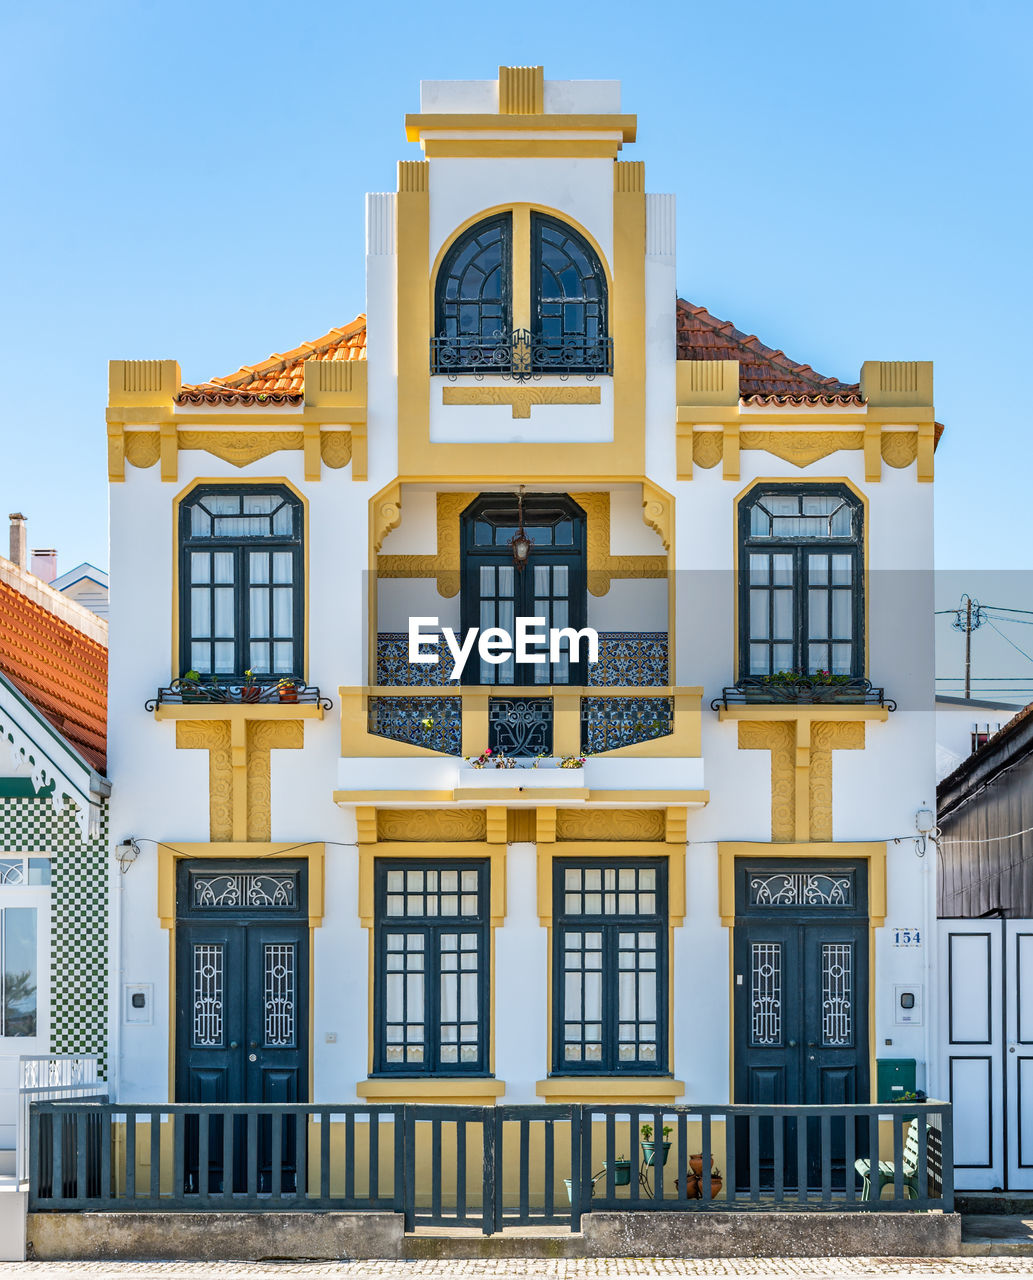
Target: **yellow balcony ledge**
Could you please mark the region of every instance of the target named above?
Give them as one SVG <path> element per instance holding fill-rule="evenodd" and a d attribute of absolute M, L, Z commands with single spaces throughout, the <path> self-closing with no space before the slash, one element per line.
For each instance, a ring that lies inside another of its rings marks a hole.
<path fill-rule="evenodd" d="M 887 706 L 823 702 L 780 704 L 736 704 L 718 709 L 718 720 L 777 721 L 821 721 L 828 722 L 863 721 L 884 722 L 888 720 L 889 710 Z"/>
<path fill-rule="evenodd" d="M 154 709 L 155 720 L 181 720 L 236 721 L 322 719 L 324 714 L 322 706 L 315 703 L 240 703 L 161 703 Z"/>
<path fill-rule="evenodd" d="M 391 1103 L 440 1103 L 454 1105 L 491 1105 L 505 1094 L 506 1083 L 493 1078 L 464 1078 L 433 1079 L 377 1077 L 358 1082 L 356 1089 L 357 1096 L 368 1101 Z"/>
<path fill-rule="evenodd" d="M 686 1093 L 684 1082 L 665 1077 L 619 1076 L 585 1077 L 581 1076 L 562 1077 L 557 1076 L 538 1081 L 536 1085 L 536 1094 L 552 1103 L 623 1104 L 673 1104 Z"/>

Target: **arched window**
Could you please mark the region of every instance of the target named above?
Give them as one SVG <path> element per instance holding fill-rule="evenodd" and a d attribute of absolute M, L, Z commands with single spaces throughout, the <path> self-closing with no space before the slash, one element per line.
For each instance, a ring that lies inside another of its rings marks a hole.
<path fill-rule="evenodd" d="M 585 237 L 559 219 L 534 212 L 517 223 L 525 230 L 514 239 L 512 214 L 507 213 L 479 222 L 460 235 L 445 254 L 435 284 L 435 335 L 432 341 L 432 371 L 448 375 L 493 372 L 520 380 L 546 373 L 595 375 L 612 373 L 612 354 L 608 331 L 608 294 L 605 270 L 598 255 Z M 528 281 L 517 295 L 514 280 Z"/>
<path fill-rule="evenodd" d="M 436 367 L 442 365 L 441 372 L 465 372 L 491 362 L 491 354 L 512 329 L 510 301 L 511 283 L 511 215 L 505 214 L 481 222 L 467 230 L 450 248 L 441 265 L 436 282 L 435 329 L 438 338 Z"/>
<path fill-rule="evenodd" d="M 260 486 L 226 484 L 195 489 L 181 505 L 179 515 L 180 576 L 180 675 L 191 669 L 205 675 L 239 679 L 250 669 L 258 679 L 288 676 L 303 679 L 303 509 L 300 500 L 283 485 Z"/>
<path fill-rule="evenodd" d="M 823 671 L 856 678 L 864 676 L 864 646 L 863 505 L 845 485 L 795 486 L 789 484 L 756 489 L 739 507 L 740 568 L 740 673 L 746 677 L 762 677 L 781 672 L 812 674 Z"/>
<path fill-rule="evenodd" d="M 559 366 L 573 371 L 604 372 L 607 331 L 607 292 L 605 275 L 599 258 L 585 239 L 566 224 L 540 214 L 532 214 L 532 286 L 533 296 L 532 329 L 536 362 L 546 367 Z"/>
<path fill-rule="evenodd" d="M 518 495 L 497 494 L 480 497 L 462 513 L 462 554 L 461 609 L 463 629 L 500 627 L 513 635 L 516 617 L 544 617 L 544 628 L 585 627 L 587 619 L 587 581 L 585 569 L 585 512 L 567 496 L 556 494 L 532 494 L 523 498 L 524 528 L 533 545 L 523 569 L 516 566 L 511 543 L 519 524 Z M 516 663 L 512 657 L 498 665 L 471 658 L 464 678 L 470 683 L 512 685 L 586 684 L 587 680 L 584 647 L 579 664 L 570 661 L 568 644 L 564 641 L 558 662 Z"/>

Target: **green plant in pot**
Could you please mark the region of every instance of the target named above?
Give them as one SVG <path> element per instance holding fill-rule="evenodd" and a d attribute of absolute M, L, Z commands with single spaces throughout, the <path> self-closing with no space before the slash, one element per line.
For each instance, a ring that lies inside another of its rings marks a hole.
<path fill-rule="evenodd" d="M 183 703 L 192 703 L 206 700 L 206 696 L 200 685 L 201 676 L 197 670 L 191 669 L 182 675 L 178 684 Z"/>
<path fill-rule="evenodd" d="M 657 1143 L 653 1139 L 653 1126 L 648 1123 L 644 1123 L 640 1126 L 641 1146 L 644 1163 L 648 1166 L 654 1166 Z M 671 1131 L 671 1126 L 665 1124 L 662 1128 L 662 1164 L 666 1165 L 671 1144 L 668 1138 Z"/>
<path fill-rule="evenodd" d="M 249 669 L 244 673 L 244 677 L 240 692 L 240 697 L 242 702 L 255 702 L 259 701 L 261 691 L 261 687 L 255 680 L 253 672 Z"/>

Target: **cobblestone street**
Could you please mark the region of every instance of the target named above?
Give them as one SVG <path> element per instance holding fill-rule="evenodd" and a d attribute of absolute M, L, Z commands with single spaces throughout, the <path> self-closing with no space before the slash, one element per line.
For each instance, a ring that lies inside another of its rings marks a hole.
<path fill-rule="evenodd" d="M 488 1261 L 376 1262 L 248 1263 L 38 1262 L 0 1264 L 0 1280 L 9 1277 L 52 1277 L 71 1280 L 76 1277 L 109 1277 L 128 1280 L 283 1280 L 289 1277 L 340 1277 L 344 1280 L 440 1280 L 451 1277 L 504 1280 L 591 1280 L 595 1277 L 702 1277 L 723 1276 L 825 1278 L 872 1277 L 1033 1275 L 1033 1257 L 964 1257 L 936 1259 L 820 1258 L 679 1259 L 513 1260 Z"/>

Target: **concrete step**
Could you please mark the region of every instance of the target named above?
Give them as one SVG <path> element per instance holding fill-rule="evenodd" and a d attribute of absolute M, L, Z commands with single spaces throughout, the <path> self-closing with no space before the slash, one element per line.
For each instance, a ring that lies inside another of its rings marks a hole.
<path fill-rule="evenodd" d="M 1033 1256 L 1033 1215 L 1011 1214 L 967 1214 L 962 1217 L 962 1256 Z"/>

